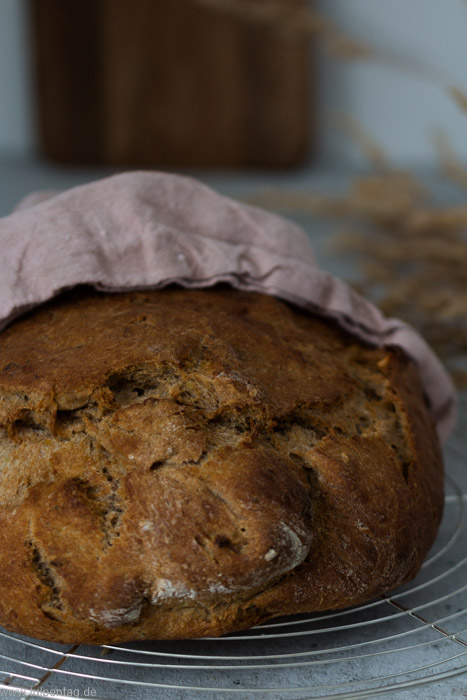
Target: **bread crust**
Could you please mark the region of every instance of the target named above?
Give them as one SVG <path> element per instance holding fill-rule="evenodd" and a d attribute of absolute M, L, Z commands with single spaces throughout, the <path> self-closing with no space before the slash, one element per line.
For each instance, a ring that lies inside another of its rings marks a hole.
<path fill-rule="evenodd" d="M 436 535 L 443 508 L 443 469 L 439 444 L 422 393 L 416 368 L 399 350 L 368 348 L 329 323 L 264 295 L 217 288 L 205 291 L 176 289 L 118 294 L 100 294 L 86 290 L 65 295 L 9 327 L 0 337 L 0 623 L 9 630 L 48 640 L 71 643 L 114 643 L 133 639 L 214 636 L 249 627 L 277 615 L 341 608 L 357 604 L 390 590 L 415 576 Z"/>

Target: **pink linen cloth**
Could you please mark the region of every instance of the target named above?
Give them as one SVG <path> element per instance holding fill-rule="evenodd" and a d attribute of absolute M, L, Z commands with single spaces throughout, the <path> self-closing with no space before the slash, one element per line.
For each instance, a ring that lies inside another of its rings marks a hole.
<path fill-rule="evenodd" d="M 385 318 L 375 306 L 351 289 L 341 280 L 317 267 L 306 233 L 294 224 L 278 216 L 220 195 L 193 178 L 158 172 L 128 172 L 59 193 L 47 192 L 34 193 L 21 201 L 12 214 L 0 220 L 0 330 L 19 315 L 74 285 L 89 284 L 100 290 L 114 292 L 132 289 L 160 288 L 174 282 L 186 288 L 204 288 L 223 281 L 238 289 L 256 291 L 276 296 L 310 311 L 335 320 L 342 328 L 374 346 L 400 346 L 417 364 L 428 401 L 441 439 L 447 438 L 455 422 L 455 391 L 449 376 L 436 355 L 414 329 L 398 319 Z"/>

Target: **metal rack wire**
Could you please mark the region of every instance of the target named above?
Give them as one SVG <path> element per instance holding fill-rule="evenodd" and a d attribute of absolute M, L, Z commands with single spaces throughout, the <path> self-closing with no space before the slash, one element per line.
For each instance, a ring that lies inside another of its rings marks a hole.
<path fill-rule="evenodd" d="M 67 698 L 71 696 L 115 700 L 121 698 L 162 698 L 169 700 L 207 697 L 220 698 L 325 698 L 329 700 L 372 697 L 458 677 L 467 671 L 467 397 L 461 396 L 459 426 L 445 449 L 447 480 L 445 514 L 436 543 L 416 579 L 393 593 L 350 610 L 278 619 L 243 633 L 221 638 L 178 642 L 150 642 L 98 647 L 64 646 L 39 642 L 0 630 L 0 696 Z M 457 678 L 467 694 L 467 679 Z"/>

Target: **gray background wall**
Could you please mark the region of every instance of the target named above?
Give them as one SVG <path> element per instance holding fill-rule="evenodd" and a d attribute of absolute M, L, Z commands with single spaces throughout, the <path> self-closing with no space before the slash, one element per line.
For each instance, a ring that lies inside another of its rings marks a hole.
<path fill-rule="evenodd" d="M 0 154 L 13 155 L 23 155 L 31 152 L 34 146 L 35 138 L 32 111 L 32 102 L 26 14 L 26 2 L 22 0 L 0 0 Z"/>
<path fill-rule="evenodd" d="M 360 156 L 354 147 L 330 125 L 332 114 L 341 113 L 353 116 L 373 134 L 395 161 L 402 164 L 431 165 L 436 161 L 430 138 L 434 129 L 439 126 L 448 134 L 456 150 L 467 161 L 467 113 L 463 113 L 446 92 L 445 87 L 451 83 L 467 91 L 467 2 L 463 0 L 317 0 L 316 4 L 323 13 L 337 22 L 346 32 L 387 52 L 412 58 L 436 67 L 437 82 L 381 62 L 362 62 L 350 64 L 334 59 L 321 51 L 319 70 L 321 100 L 320 111 L 320 153 L 325 162 L 346 163 L 358 161 Z M 35 140 L 25 0 L 0 0 L 0 154 L 24 156 L 34 152 Z"/>

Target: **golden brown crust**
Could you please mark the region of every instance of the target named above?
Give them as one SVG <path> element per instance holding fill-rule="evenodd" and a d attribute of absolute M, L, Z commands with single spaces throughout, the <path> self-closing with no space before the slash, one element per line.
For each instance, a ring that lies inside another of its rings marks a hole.
<path fill-rule="evenodd" d="M 11 630 L 53 641 L 101 643 L 141 638 L 171 638 L 216 635 L 251 626 L 275 615 L 350 606 L 385 592 L 415 575 L 435 537 L 443 505 L 442 466 L 439 445 L 423 399 L 416 370 L 400 352 L 367 348 L 327 323 L 263 295 L 222 289 L 200 291 L 170 290 L 102 296 L 91 291 L 62 297 L 7 329 L 0 337 L 0 623 Z"/>

